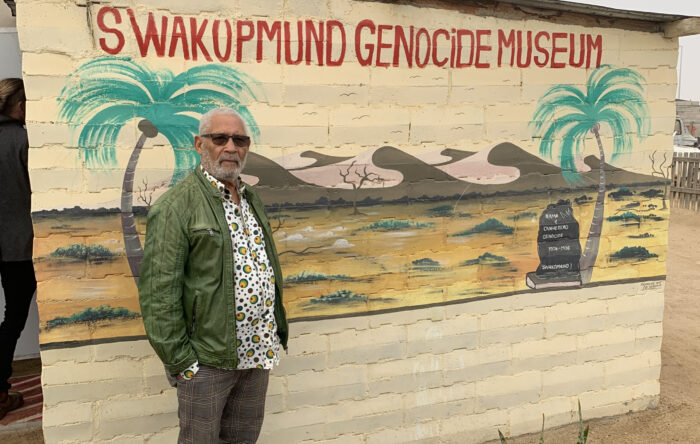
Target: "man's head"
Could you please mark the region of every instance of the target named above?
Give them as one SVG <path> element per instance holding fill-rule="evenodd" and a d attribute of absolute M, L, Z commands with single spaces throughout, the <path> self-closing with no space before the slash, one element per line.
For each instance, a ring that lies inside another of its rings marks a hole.
<path fill-rule="evenodd" d="M 199 135 L 195 136 L 195 149 L 200 155 L 202 165 L 206 171 L 224 183 L 232 183 L 237 180 L 245 164 L 250 144 L 250 139 L 247 134 L 245 123 L 237 112 L 229 108 L 219 108 L 210 111 L 203 115 L 200 121 Z"/>
<path fill-rule="evenodd" d="M 8 78 L 6 79 L 0 80 L 0 114 L 19 120 L 24 122 L 26 117 L 26 100 L 23 82 L 20 78 Z"/>

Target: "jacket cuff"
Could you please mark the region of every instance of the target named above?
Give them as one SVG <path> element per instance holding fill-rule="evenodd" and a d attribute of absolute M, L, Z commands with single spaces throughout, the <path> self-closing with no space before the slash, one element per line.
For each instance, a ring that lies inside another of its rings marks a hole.
<path fill-rule="evenodd" d="M 168 373 L 172 375 L 178 374 L 189 367 L 194 363 L 198 361 L 198 359 L 194 351 L 190 351 L 190 353 L 182 360 L 176 363 L 164 363 L 165 368 Z"/>

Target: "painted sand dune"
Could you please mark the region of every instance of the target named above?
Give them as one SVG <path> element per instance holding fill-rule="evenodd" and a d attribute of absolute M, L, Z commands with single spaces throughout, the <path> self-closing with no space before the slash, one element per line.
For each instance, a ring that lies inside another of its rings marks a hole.
<path fill-rule="evenodd" d="M 573 187 L 561 176 L 561 169 L 511 143 L 506 142 L 476 153 L 451 149 L 415 156 L 390 146 L 384 146 L 366 151 L 354 157 L 328 156 L 311 150 L 272 160 L 251 151 L 242 177 L 248 183 L 255 186 L 268 206 L 285 205 L 342 206 L 352 202 L 389 202 L 407 199 L 440 200 L 457 196 L 464 198 L 503 194 L 524 194 L 551 190 L 594 189 L 598 186 L 600 161 L 594 156 L 588 156 L 580 161 L 588 170 L 580 173 L 581 183 Z M 637 185 L 654 185 L 664 182 L 658 178 L 648 175 L 629 172 L 606 163 L 607 188 Z M 153 181 L 153 201 L 166 191 L 168 180 Z M 119 200 L 83 206 L 85 209 L 120 208 Z M 134 206 L 142 205 L 135 195 Z M 294 168 L 286 170 L 280 162 Z M 363 176 L 368 177 L 358 186 Z"/>
<path fill-rule="evenodd" d="M 343 157 L 337 156 L 331 156 L 308 150 L 307 151 L 299 152 L 272 159 L 277 163 L 284 168 L 291 171 L 292 170 L 316 167 L 321 167 L 334 164 L 339 163 L 352 158 L 352 156 L 347 156 Z"/>
<path fill-rule="evenodd" d="M 248 157 L 244 171 L 244 175 L 258 177 L 257 185 L 275 188 L 292 187 L 306 184 L 297 178 L 287 170 L 272 160 L 253 152 L 249 152 Z"/>
<path fill-rule="evenodd" d="M 415 156 L 420 160 L 430 165 L 437 166 L 445 165 L 456 162 L 475 154 L 475 152 L 447 148 L 442 150 L 419 154 Z"/>
<path fill-rule="evenodd" d="M 395 186 L 407 179 L 398 168 L 387 168 L 380 164 L 375 162 L 375 157 L 383 150 L 390 147 L 383 147 L 366 151 L 356 156 L 338 163 L 330 164 L 322 166 L 291 170 L 293 174 L 302 181 L 323 187 L 353 189 L 353 184 L 357 185 L 365 178 L 362 185 L 365 188 L 383 188 Z M 390 148 L 401 153 L 401 151 Z"/>
<path fill-rule="evenodd" d="M 472 183 L 487 184 L 500 184 L 509 183 L 517 179 L 520 175 L 520 171 L 517 167 L 494 165 L 488 162 L 491 151 L 495 148 L 491 148 L 480 151 L 474 154 L 451 163 L 446 164 L 436 165 L 439 169 L 460 180 Z"/>

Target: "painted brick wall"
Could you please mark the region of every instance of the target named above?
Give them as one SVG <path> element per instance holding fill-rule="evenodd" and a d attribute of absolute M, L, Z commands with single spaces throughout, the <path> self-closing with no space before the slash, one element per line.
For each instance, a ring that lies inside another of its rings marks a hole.
<path fill-rule="evenodd" d="M 496 428 L 514 435 L 538 430 L 545 413 L 547 428 L 576 421 L 577 400 L 581 400 L 587 418 L 615 415 L 658 405 L 663 303 L 663 280 L 638 284 L 616 284 L 601 294 L 599 286 L 576 291 L 552 291 L 363 317 L 294 323 L 289 353 L 271 376 L 261 443 L 278 443 L 281 436 L 290 442 L 375 443 L 384 442 L 477 442 L 494 439 Z M 43 351 L 43 385 L 45 394 L 44 431 L 47 442 L 80 441 L 173 442 L 177 435 L 176 395 L 163 376 L 163 367 L 145 340 Z"/>
<path fill-rule="evenodd" d="M 99 112 L 120 101 L 105 91 L 101 108 L 71 101 L 70 91 L 85 92 L 96 78 L 88 66 L 104 66 L 104 79 L 113 79 L 118 66 L 142 70 L 144 89 L 208 65 L 241 81 L 236 99 L 251 117 L 248 125 L 255 136 L 245 178 L 259 189 L 271 215 L 285 275 L 285 304 L 292 322 L 289 351 L 271 377 L 262 441 L 361 443 L 388 442 L 476 442 L 496 437 L 496 427 L 513 435 L 538 430 L 543 412 L 549 427 L 574 421 L 577 399 L 587 419 L 648 408 L 658 402 L 667 219 L 664 183 L 655 172 L 671 148 L 670 129 L 675 115 L 677 41 L 655 33 L 571 23 L 555 23 L 513 10 L 481 17 L 465 6 L 464 11 L 360 1 L 160 2 L 155 0 L 86 6 L 74 1 L 39 2 L 19 1 L 17 18 L 28 101 L 28 122 L 43 367 L 46 442 L 173 442 L 177 433 L 176 398 L 163 375 L 163 367 L 144 338 L 135 285 L 120 225 L 123 174 L 139 135 L 139 110 L 119 121 L 114 140 L 104 138 L 113 122 L 98 117 Z M 604 227 L 591 281 L 572 288 L 531 289 L 525 277 L 539 267 L 538 230 L 547 205 L 566 199 L 580 228 L 580 247 L 584 247 L 594 211 L 600 156 L 594 135 L 585 130 L 586 143 L 574 160 L 581 182 L 563 180 L 560 132 L 549 157 L 532 125 L 545 93 L 557 84 L 585 92 L 595 73 L 598 53 L 601 65 L 612 64 L 639 94 L 629 100 L 645 107 L 620 110 L 631 125 L 622 128 L 601 124 L 600 139 L 608 159 Z M 190 165 L 180 155 L 166 121 L 149 115 L 162 134 L 146 141 L 137 164 L 132 217 L 143 240 L 147 207 Z M 337 21 L 332 50 L 325 35 L 320 67 L 315 44 L 300 46 L 310 63 L 290 64 L 269 37 L 237 43 L 237 23 L 242 34 L 279 21 L 291 22 L 290 47 L 296 49 L 296 20 L 317 26 Z M 399 50 L 399 66 L 391 66 L 393 46 L 377 58 L 377 35 L 364 20 L 386 26 L 384 44 L 393 45 L 396 26 L 407 33 L 424 28 L 438 46 L 425 67 L 409 66 Z M 510 66 L 510 50 L 498 31 L 535 35 L 546 32 L 527 67 Z M 452 52 L 467 51 L 454 45 L 456 30 L 487 31 L 470 66 L 451 67 Z M 581 65 L 560 51 L 552 68 L 552 47 L 571 47 L 569 36 L 602 40 L 602 47 L 586 48 Z M 164 16 L 170 23 L 161 57 L 153 41 L 144 56 L 138 40 L 145 38 L 149 13 L 158 32 Z M 232 25 L 232 53 L 224 63 L 215 56 L 211 28 L 217 19 L 226 44 L 224 19 Z M 628 151 L 610 159 L 614 147 L 626 134 L 632 139 Z M 201 47 L 190 41 L 192 20 L 204 27 Z M 376 175 L 369 183 L 358 184 L 362 171 Z M 345 53 L 341 52 L 339 27 L 345 29 Z M 342 172 L 355 173 L 355 182 L 343 182 Z M 636 122 L 648 124 L 640 139 Z M 85 136 L 91 122 L 101 129 Z M 374 56 L 363 66 L 371 48 Z"/>

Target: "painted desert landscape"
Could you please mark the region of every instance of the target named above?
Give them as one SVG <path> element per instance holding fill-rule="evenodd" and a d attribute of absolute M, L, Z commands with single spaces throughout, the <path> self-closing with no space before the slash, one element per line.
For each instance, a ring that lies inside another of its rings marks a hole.
<path fill-rule="evenodd" d="M 285 303 L 290 319 L 313 319 L 401 309 L 530 291 L 524 277 L 539 266 L 537 242 L 540 215 L 549 204 L 567 200 L 580 227 L 580 243 L 583 248 L 593 215 L 599 164 L 592 155 L 585 159 L 590 171 L 582 174 L 583 184 L 572 188 L 563 179 L 558 168 L 510 144 L 502 144 L 468 163 L 474 153 L 446 149 L 438 156 L 417 158 L 387 146 L 372 151 L 363 158 L 334 158 L 311 152 L 278 161 L 252 155 L 245 171 L 247 179 L 255 184 L 266 204 L 285 277 Z M 136 286 L 125 256 L 119 209 L 73 209 L 35 212 L 35 256 L 44 313 L 52 313 L 53 319 L 42 319 L 42 344 L 143 335 Z M 656 178 L 605 166 L 608 181 L 603 232 L 592 282 L 606 282 L 664 275 L 667 213 L 663 184 Z M 143 239 L 147 207 L 135 210 L 136 226 Z M 365 174 L 371 187 L 356 186 Z M 371 178 L 392 177 L 391 186 Z M 450 165 L 457 162 L 467 163 L 459 168 Z"/>

